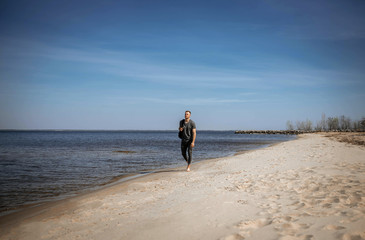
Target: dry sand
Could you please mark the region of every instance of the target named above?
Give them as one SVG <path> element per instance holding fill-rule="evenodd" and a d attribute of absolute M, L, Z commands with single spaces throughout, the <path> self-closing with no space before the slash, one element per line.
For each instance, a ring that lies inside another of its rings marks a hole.
<path fill-rule="evenodd" d="M 193 165 L 192 171 L 188 173 L 181 169 L 163 171 L 116 185 L 88 194 L 0 219 L 0 239 L 197 239 L 335 239 L 350 240 L 365 239 L 365 147 L 336 141 L 318 134 L 307 134 L 296 140 L 282 143 L 266 148 L 248 152 L 236 156 L 207 161 Z"/>

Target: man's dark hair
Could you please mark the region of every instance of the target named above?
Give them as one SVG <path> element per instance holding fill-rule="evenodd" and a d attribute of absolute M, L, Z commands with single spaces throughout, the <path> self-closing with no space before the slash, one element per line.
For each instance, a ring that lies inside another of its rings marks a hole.
<path fill-rule="evenodd" d="M 184 112 L 189 112 L 191 115 L 191 111 L 187 110 Z"/>

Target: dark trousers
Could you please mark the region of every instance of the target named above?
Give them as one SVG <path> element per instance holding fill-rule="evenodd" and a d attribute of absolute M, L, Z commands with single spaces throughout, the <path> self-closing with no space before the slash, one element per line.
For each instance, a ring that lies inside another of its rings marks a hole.
<path fill-rule="evenodd" d="M 181 151 L 184 158 L 187 162 L 190 166 L 190 164 L 192 160 L 192 150 L 191 145 L 192 141 L 187 141 L 187 142 L 183 140 L 181 142 Z M 188 152 L 188 157 L 186 153 L 186 152 Z"/>

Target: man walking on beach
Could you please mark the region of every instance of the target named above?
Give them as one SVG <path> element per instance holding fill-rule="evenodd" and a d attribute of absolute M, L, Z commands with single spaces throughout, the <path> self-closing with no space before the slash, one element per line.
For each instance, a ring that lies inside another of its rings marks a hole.
<path fill-rule="evenodd" d="M 191 113 L 190 111 L 185 111 L 185 119 L 180 120 L 179 130 L 181 133 L 181 151 L 184 158 L 188 164 L 187 169 L 188 173 L 190 171 L 190 167 L 192 159 L 192 147 L 193 149 L 195 145 L 196 133 L 196 126 L 194 121 L 190 119 Z M 186 152 L 188 152 L 188 157 L 186 153 Z"/>

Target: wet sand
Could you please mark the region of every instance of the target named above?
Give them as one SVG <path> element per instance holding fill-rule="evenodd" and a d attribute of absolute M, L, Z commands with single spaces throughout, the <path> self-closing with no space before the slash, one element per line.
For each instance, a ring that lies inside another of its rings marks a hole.
<path fill-rule="evenodd" d="M 365 147 L 337 141 L 320 134 L 307 134 L 301 136 L 296 140 L 280 143 L 273 146 L 230 157 L 201 162 L 193 165 L 191 173 L 185 172 L 183 168 L 166 170 L 118 184 L 87 194 L 0 218 L 0 239 L 167 239 L 335 239 L 347 240 L 358 239 L 365 239 Z"/>

